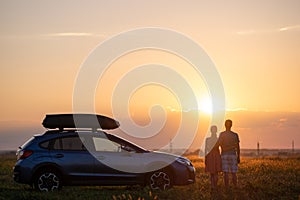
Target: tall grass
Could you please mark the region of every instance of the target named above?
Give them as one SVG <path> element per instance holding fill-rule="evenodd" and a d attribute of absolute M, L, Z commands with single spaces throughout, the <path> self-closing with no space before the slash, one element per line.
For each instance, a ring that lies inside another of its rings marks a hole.
<path fill-rule="evenodd" d="M 0 199 L 74 199 L 105 199 L 122 200 L 175 199 L 183 200 L 190 199 L 200 200 L 203 199 L 286 199 L 288 200 L 293 199 L 298 200 L 300 193 L 300 157 L 288 158 L 270 157 L 272 158 L 242 158 L 239 168 L 238 177 L 239 186 L 235 188 L 231 187 L 225 190 L 221 173 L 218 185 L 218 191 L 212 192 L 210 188 L 209 175 L 204 172 L 204 161 L 197 156 L 188 156 L 193 163 L 197 171 L 196 183 L 188 186 L 177 186 L 167 191 L 157 192 L 159 191 L 150 191 L 149 187 L 144 188 L 139 186 L 125 187 L 127 186 L 117 187 L 89 186 L 72 186 L 64 187 L 61 191 L 45 193 L 35 191 L 29 186 L 15 183 L 12 179 L 12 169 L 15 162 L 15 156 L 11 155 L 0 155 Z"/>

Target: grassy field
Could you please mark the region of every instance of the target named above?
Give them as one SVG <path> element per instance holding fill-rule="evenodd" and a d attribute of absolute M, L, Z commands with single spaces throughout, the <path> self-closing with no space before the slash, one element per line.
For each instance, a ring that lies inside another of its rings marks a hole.
<path fill-rule="evenodd" d="M 211 192 L 210 187 L 208 174 L 204 173 L 204 161 L 196 156 L 188 156 L 193 163 L 197 171 L 197 176 L 196 183 L 191 185 L 185 186 L 175 187 L 170 190 L 161 192 L 151 192 L 148 187 L 143 188 L 138 186 L 128 187 L 101 187 L 97 186 L 89 187 L 65 187 L 60 191 L 47 193 L 43 193 L 35 191 L 28 186 L 15 183 L 12 179 L 12 168 L 16 159 L 14 155 L 0 155 L 0 199 L 61 199 L 114 199 L 123 200 L 127 199 L 131 200 L 154 199 L 171 199 L 188 200 L 193 199 L 197 200 L 206 199 L 260 199 L 291 199 L 300 200 L 300 157 L 288 158 L 280 158 L 276 157 L 266 158 L 242 158 L 238 174 L 239 187 L 225 190 L 221 174 L 220 173 L 219 188 L 218 192 Z"/>

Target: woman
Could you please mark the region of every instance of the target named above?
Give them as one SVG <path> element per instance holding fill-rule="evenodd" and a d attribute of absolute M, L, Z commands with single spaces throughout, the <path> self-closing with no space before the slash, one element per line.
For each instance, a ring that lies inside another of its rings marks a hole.
<path fill-rule="evenodd" d="M 215 145 L 218 139 L 217 136 L 217 127 L 215 126 L 211 126 L 211 137 L 210 137 L 206 139 L 205 148 L 205 172 L 206 172 L 210 173 L 211 187 L 214 191 L 217 187 L 218 177 L 218 172 L 222 172 L 221 159 L 219 147 Z"/>

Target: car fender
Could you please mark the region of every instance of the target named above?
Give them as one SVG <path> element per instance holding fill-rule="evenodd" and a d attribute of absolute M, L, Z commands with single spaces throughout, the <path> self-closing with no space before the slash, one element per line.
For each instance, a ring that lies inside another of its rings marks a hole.
<path fill-rule="evenodd" d="M 166 170 L 172 174 L 173 174 L 173 170 L 172 165 L 169 164 L 165 162 L 157 161 L 159 162 L 154 162 L 150 163 L 145 167 L 146 171 L 147 172 L 149 173 L 160 170 Z"/>
<path fill-rule="evenodd" d="M 35 181 L 34 180 L 34 178 L 38 172 L 39 173 L 42 170 L 48 168 L 54 169 L 55 170 L 59 172 L 62 176 L 62 178 L 65 174 L 64 170 L 58 165 L 54 163 L 48 162 L 43 162 L 45 163 L 41 163 L 36 166 L 35 167 L 33 170 L 33 172 L 31 178 L 31 182 Z"/>

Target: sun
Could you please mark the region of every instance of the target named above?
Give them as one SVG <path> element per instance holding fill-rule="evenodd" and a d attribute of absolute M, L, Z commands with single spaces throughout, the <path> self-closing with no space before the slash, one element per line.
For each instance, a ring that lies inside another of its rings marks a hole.
<path fill-rule="evenodd" d="M 200 111 L 204 112 L 206 114 L 212 114 L 212 102 L 210 97 L 203 97 L 205 98 L 201 98 L 199 101 L 199 107 Z"/>

